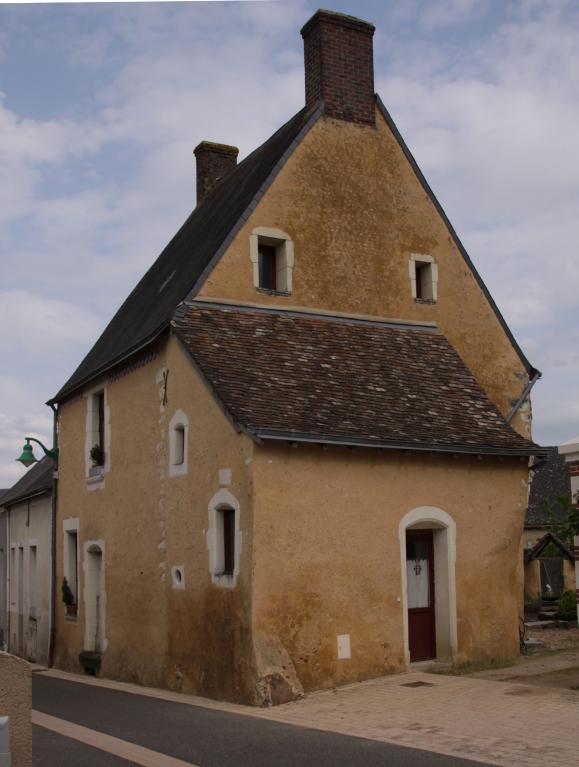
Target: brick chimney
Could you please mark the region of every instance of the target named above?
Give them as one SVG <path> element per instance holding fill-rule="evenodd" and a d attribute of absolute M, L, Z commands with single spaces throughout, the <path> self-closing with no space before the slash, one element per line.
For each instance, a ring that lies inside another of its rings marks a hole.
<path fill-rule="evenodd" d="M 323 100 L 325 115 L 360 124 L 375 125 L 375 111 L 373 61 L 373 35 L 376 28 L 367 22 L 344 14 L 322 10 L 318 10 L 302 29 L 301 34 L 304 40 L 306 104 L 308 108 Z"/>
<path fill-rule="evenodd" d="M 237 147 L 203 141 L 195 148 L 194 152 L 196 159 L 197 205 L 203 200 L 216 183 L 220 179 L 236 166 L 239 151 Z"/>

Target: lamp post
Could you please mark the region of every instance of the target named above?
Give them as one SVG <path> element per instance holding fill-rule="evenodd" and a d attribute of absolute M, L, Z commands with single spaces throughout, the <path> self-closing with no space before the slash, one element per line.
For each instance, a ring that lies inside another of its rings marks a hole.
<path fill-rule="evenodd" d="M 45 455 L 51 458 L 56 464 L 58 461 L 58 448 L 56 447 L 49 449 L 38 439 L 30 437 L 25 437 L 26 441 L 21 454 L 16 460 L 23 464 L 27 468 L 39 460 L 34 456 L 32 445 L 29 442 L 35 442 L 41 447 Z"/>

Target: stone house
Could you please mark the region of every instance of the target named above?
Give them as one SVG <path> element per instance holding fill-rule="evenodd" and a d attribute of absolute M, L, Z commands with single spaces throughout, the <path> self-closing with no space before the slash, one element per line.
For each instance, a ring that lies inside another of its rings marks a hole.
<path fill-rule="evenodd" d="M 6 609 L 2 627 L 7 651 L 31 661 L 48 666 L 50 651 L 52 561 L 51 530 L 51 512 L 54 465 L 52 459 L 46 457 L 37 463 L 8 490 L 0 498 L 0 525 L 4 528 L 6 554 L 3 567 L 0 573 L 0 588 L 6 596 Z"/>
<path fill-rule="evenodd" d="M 541 598 L 556 598 L 565 590 L 575 591 L 575 559 L 570 541 L 562 541 L 556 531 L 558 523 L 564 522 L 569 509 L 560 499 L 571 499 L 572 493 L 570 472 L 564 456 L 560 455 L 556 447 L 546 448 L 547 454 L 533 463 L 530 486 L 529 499 L 524 528 L 524 561 L 525 599 L 527 603 L 539 602 Z"/>
<path fill-rule="evenodd" d="M 527 501 L 529 456 L 542 451 L 530 441 L 530 388 L 539 375 L 524 356 L 373 87 L 372 24 L 321 10 L 304 26 L 306 106 L 238 165 L 236 148 L 205 142 L 196 147 L 198 206 L 126 300 L 89 353 L 57 395 L 60 463 L 56 576 L 78 583 L 78 614 L 57 610 L 56 665 L 181 691 L 258 704 L 281 702 L 307 691 L 399 671 L 421 658 L 467 661 L 509 657 L 518 653 L 518 618 L 522 589 L 522 530 Z"/>

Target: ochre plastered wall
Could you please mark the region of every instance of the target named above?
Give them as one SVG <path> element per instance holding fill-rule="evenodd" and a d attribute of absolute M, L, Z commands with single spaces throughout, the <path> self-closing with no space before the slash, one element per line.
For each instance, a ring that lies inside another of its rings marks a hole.
<path fill-rule="evenodd" d="M 105 474 L 104 489 L 87 490 L 84 459 L 86 400 L 83 396 L 63 406 L 60 411 L 60 473 L 57 536 L 58 583 L 63 577 L 63 519 L 79 517 L 79 557 L 87 540 L 103 540 L 106 589 L 106 648 L 102 657 L 102 676 L 218 697 L 248 700 L 253 693 L 245 687 L 252 678 L 253 660 L 250 631 L 250 605 L 251 507 L 249 474 L 253 446 L 249 439 L 238 434 L 210 395 L 178 342 L 173 337 L 159 347 L 156 359 L 106 385 L 111 427 L 110 471 Z M 240 503 L 243 538 L 240 572 L 235 590 L 211 584 L 206 543 L 209 501 L 219 489 L 219 469 L 232 469 L 229 490 Z M 85 622 L 84 601 L 85 577 L 81 566 L 79 611 L 76 621 L 65 617 L 63 604 L 58 600 L 56 663 L 61 668 L 79 671 L 78 655 L 83 649 Z M 169 477 L 169 422 L 177 409 L 188 415 L 188 473 L 183 476 Z M 171 567 L 184 565 L 185 589 L 172 588 Z M 163 404 L 163 373 L 167 373 L 167 402 Z"/>
<path fill-rule="evenodd" d="M 253 636 L 268 636 L 284 647 L 305 690 L 350 682 L 405 668 L 399 523 L 409 510 L 432 505 L 445 511 L 456 523 L 456 595 L 458 644 L 455 663 L 513 657 L 518 653 L 518 619 L 522 589 L 521 532 L 526 505 L 527 466 L 524 461 L 509 459 L 416 455 L 368 450 L 281 445 L 256 449 L 254 464 L 254 523 Z M 352 660 L 337 660 L 337 635 L 350 634 Z"/>
<path fill-rule="evenodd" d="M 198 296 L 251 302 L 277 306 L 297 306 L 407 320 L 436 321 L 493 401 L 505 415 L 521 393 L 528 378 L 524 367 L 475 279 L 381 114 L 377 112 L 376 129 L 322 116 L 297 147 L 202 286 Z M 253 287 L 248 240 L 254 227 L 280 228 L 294 240 L 295 254 L 292 296 L 284 297 L 260 293 Z M 439 270 L 437 304 L 418 304 L 412 299 L 408 264 L 411 253 L 433 255 Z M 524 434 L 530 434 L 530 413 L 519 414 L 512 425 Z"/>

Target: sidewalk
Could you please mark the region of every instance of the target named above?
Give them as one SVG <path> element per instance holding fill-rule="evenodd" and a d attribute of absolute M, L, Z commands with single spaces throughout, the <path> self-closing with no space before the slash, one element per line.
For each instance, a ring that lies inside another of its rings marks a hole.
<path fill-rule="evenodd" d="M 558 767 L 562 764 L 576 764 L 578 753 L 576 731 L 579 720 L 579 692 L 513 683 L 424 673 L 415 671 L 312 694 L 300 701 L 269 709 L 257 709 L 99 679 L 80 677 L 51 670 L 44 673 L 50 676 L 196 706 L 388 743 L 509 767 Z"/>

